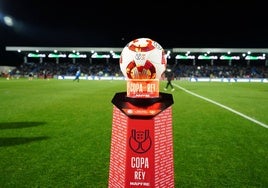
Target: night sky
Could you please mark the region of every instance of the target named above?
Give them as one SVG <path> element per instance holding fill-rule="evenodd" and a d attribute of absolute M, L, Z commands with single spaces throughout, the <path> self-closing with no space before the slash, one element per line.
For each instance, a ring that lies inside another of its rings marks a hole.
<path fill-rule="evenodd" d="M 44 1 L 32 0 L 0 0 L 0 37 L 1 41 L 0 62 L 7 61 L 7 56 L 5 50 L 5 46 L 45 46 L 68 47 L 123 47 L 130 41 L 136 38 L 147 37 L 157 41 L 164 48 L 177 48 L 181 47 L 206 48 L 268 48 L 267 9 L 263 2 L 254 1 L 253 3 L 228 1 L 221 2 L 215 1 L 211 2 L 201 1 L 194 2 L 190 1 L 162 1 L 158 2 L 154 1 L 82 1 L 78 0 L 72 1 L 64 1 L 48 0 Z M 10 16 L 12 19 L 12 25 L 7 25 L 9 20 L 4 20 L 5 16 Z"/>

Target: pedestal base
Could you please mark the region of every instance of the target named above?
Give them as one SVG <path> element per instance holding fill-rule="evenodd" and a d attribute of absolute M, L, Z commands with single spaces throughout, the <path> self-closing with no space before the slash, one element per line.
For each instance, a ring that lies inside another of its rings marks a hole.
<path fill-rule="evenodd" d="M 113 107 L 113 118 L 111 142 L 110 160 L 109 179 L 109 188 L 113 188 L 144 187 L 157 187 L 161 188 L 164 187 L 173 188 L 174 186 L 173 137 L 172 128 L 172 109 L 170 105 L 155 116 L 149 117 L 129 116 L 116 106 Z"/>

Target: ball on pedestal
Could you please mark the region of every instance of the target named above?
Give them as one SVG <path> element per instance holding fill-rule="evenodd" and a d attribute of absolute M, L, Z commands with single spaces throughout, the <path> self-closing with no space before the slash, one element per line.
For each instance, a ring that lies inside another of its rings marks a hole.
<path fill-rule="evenodd" d="M 148 38 L 140 38 L 133 40 L 126 45 L 123 49 L 121 53 L 120 60 L 120 68 L 124 76 L 128 79 L 160 79 L 166 68 L 167 63 L 165 51 L 160 44 L 153 40 Z"/>

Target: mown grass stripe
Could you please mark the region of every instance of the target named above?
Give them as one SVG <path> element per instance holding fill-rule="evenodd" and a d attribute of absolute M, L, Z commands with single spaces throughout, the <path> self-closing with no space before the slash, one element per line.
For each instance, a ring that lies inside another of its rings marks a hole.
<path fill-rule="evenodd" d="M 265 128 L 268 128 L 268 125 L 248 116 L 229 107 L 212 100 L 197 94 L 186 89 L 176 84 L 173 84 L 173 85 L 182 90 L 190 94 L 202 99 L 219 106 L 236 114 L 257 124 Z"/>

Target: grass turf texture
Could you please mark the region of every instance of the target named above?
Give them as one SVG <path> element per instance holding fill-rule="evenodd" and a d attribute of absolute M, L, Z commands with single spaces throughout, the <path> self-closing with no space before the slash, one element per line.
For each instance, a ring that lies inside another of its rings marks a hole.
<path fill-rule="evenodd" d="M 94 81 L 82 80 L 78 83 L 71 80 L 34 80 L 30 81 L 25 79 L 13 80 L 0 79 L 0 187 L 8 188 L 19 187 L 107 187 L 108 183 L 110 147 L 112 122 L 112 105 L 111 100 L 116 92 L 126 91 L 126 81 Z M 176 91 L 172 92 L 174 103 L 172 107 L 173 119 L 174 158 L 175 170 L 175 187 L 268 187 L 268 129 L 254 123 L 220 107 L 185 92 L 175 87 Z M 263 123 L 268 124 L 268 85 L 264 83 L 209 83 L 181 81 L 172 82 L 193 92 L 232 108 Z M 163 91 L 166 81 L 160 81 L 161 92 L 172 93 L 168 91 Z"/>

